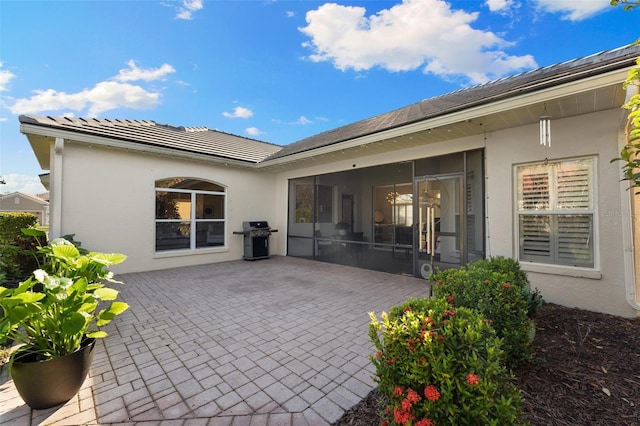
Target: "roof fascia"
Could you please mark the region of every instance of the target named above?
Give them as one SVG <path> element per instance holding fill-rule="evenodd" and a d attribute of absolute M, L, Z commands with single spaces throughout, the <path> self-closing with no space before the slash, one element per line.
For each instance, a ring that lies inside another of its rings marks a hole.
<path fill-rule="evenodd" d="M 86 134 L 69 130 L 65 130 L 32 124 L 21 123 L 20 132 L 26 135 L 31 134 L 41 136 L 56 138 L 83 143 L 89 145 L 94 145 L 130 151 L 135 151 L 162 156 L 179 157 L 186 159 L 202 161 L 227 165 L 232 165 L 247 168 L 256 168 L 256 164 L 233 159 L 183 151 L 177 149 L 161 147 L 116 139 Z"/>
<path fill-rule="evenodd" d="M 597 89 L 615 84 L 622 84 L 626 78 L 629 68 L 611 72 L 571 82 L 534 92 L 512 97 L 473 107 L 467 108 L 440 116 L 429 118 L 405 125 L 344 141 L 286 156 L 264 161 L 258 164 L 257 168 L 264 168 L 283 164 L 333 152 L 403 136 L 409 134 L 450 125 L 482 116 L 496 114 L 523 107 Z"/>

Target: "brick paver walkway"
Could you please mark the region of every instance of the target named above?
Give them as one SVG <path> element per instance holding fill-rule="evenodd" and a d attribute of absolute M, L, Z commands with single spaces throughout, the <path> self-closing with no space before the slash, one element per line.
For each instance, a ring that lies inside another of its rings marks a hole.
<path fill-rule="evenodd" d="M 373 368 L 368 358 L 373 349 L 368 337 L 368 311 L 380 312 L 411 297 L 429 296 L 429 285 L 424 280 L 286 257 L 274 257 L 253 262 L 239 261 L 117 276 L 125 282 L 121 295 L 132 307 L 105 328 L 111 336 L 98 341 L 90 374 L 78 395 L 65 405 L 46 410 L 32 410 L 23 403 L 3 369 L 0 381 L 0 424 L 29 425 L 139 424 L 144 425 L 327 425 L 337 420 L 376 386 L 372 379 Z"/>

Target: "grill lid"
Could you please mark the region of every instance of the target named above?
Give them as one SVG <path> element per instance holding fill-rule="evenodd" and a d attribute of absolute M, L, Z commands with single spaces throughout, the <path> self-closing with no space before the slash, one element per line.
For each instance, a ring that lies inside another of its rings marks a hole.
<path fill-rule="evenodd" d="M 243 230 L 248 231 L 260 229 L 269 229 L 269 226 L 267 221 L 247 221 L 243 222 Z"/>

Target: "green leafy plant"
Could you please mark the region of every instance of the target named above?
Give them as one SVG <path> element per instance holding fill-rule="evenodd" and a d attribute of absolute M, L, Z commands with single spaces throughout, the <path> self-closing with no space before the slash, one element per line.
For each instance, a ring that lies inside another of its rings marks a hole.
<path fill-rule="evenodd" d="M 27 213 L 6 213 L 0 213 L 0 284 L 7 283 L 14 285 L 29 275 L 37 266 L 36 260 L 31 253 L 37 248 L 37 241 L 21 232 L 22 229 L 27 229 L 34 230 L 37 223 L 37 219 L 35 215 Z M 43 240 L 46 240 L 46 235 L 41 233 L 45 235 Z"/>
<path fill-rule="evenodd" d="M 613 159 L 612 161 L 621 161 L 625 164 L 622 167 L 624 175 L 623 180 L 629 181 L 633 187 L 640 187 L 640 159 L 638 154 L 640 151 L 640 94 L 635 94 L 621 107 L 628 110 L 627 123 L 625 131 L 626 135 L 626 144 L 620 153 L 620 157 Z M 640 81 L 640 59 L 638 59 L 635 66 L 630 70 L 623 86 L 626 90 L 628 86 L 638 86 Z"/>
<path fill-rule="evenodd" d="M 507 365 L 513 366 L 530 358 L 534 327 L 532 319 L 542 303 L 542 299 L 537 291 L 532 291 L 528 280 L 516 261 L 503 258 L 494 258 L 475 262 L 457 270 L 438 270 L 430 276 L 435 297 L 445 298 L 453 306 L 474 309 L 487 319 L 503 342 Z"/>
<path fill-rule="evenodd" d="M 43 260 L 40 269 L 35 270 L 30 278 L 20 283 L 16 289 L 0 288 L 0 342 L 9 339 L 22 345 L 12 353 L 9 370 L 14 359 L 20 354 L 33 353 L 41 360 L 63 356 L 78 350 L 85 338 L 106 338 L 107 333 L 99 329 L 128 308 L 128 304 L 117 300 L 119 291 L 105 286 L 105 282 L 121 283 L 113 279 L 113 274 L 108 268 L 125 260 L 127 256 L 120 254 L 109 254 L 94 252 L 81 253 L 79 249 L 66 239 L 60 238 L 51 241 L 49 245 L 37 249 Z"/>
<path fill-rule="evenodd" d="M 483 317 L 473 310 L 462 307 L 453 309 L 446 300 L 441 299 L 412 299 L 402 305 L 392 307 L 388 314 L 382 312 L 380 320 L 374 313 L 370 313 L 369 335 L 377 350 L 370 358 L 375 367 L 379 391 L 384 399 L 383 424 L 423 426 L 452 424 L 461 425 L 513 425 L 519 422 L 521 399 L 519 391 L 511 381 L 512 377 L 503 364 L 501 342 L 494 330 Z"/>
<path fill-rule="evenodd" d="M 610 4 L 615 7 L 615 6 L 622 5 L 625 11 L 634 9 L 635 8 L 640 6 L 640 1 L 636 0 L 610 0 Z"/>
<path fill-rule="evenodd" d="M 622 161 L 623 180 L 629 181 L 631 187 L 640 188 L 640 158 L 638 158 L 640 153 L 640 94 L 635 93 L 621 108 L 628 110 L 627 122 L 625 131 L 626 135 L 626 143 L 618 158 L 614 158 L 611 162 L 618 161 Z M 627 90 L 631 86 L 640 86 L 640 58 L 636 60 L 636 66 L 630 69 L 623 85 L 623 89 Z M 609 0 L 612 7 L 622 6 L 624 11 L 630 11 L 634 10 L 640 6 L 640 0 Z M 636 45 L 640 44 L 640 39 L 633 43 Z"/>

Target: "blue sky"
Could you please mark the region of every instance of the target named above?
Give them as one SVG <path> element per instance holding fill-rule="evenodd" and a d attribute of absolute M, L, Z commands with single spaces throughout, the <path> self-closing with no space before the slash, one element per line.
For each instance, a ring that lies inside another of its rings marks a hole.
<path fill-rule="evenodd" d="M 622 46 L 639 39 L 638 22 L 640 11 L 624 12 L 621 7 L 612 8 L 607 0 L 453 0 L 339 1 L 333 3 L 298 0 L 218 0 L 58 1 L 0 0 L 0 174 L 6 183 L 0 186 L 0 193 L 19 191 L 34 194 L 44 191 L 37 176 L 42 172 L 24 135 L 19 132 L 19 114 L 154 120 L 164 124 L 206 127 L 283 145 L 318 133 L 464 87 Z"/>

